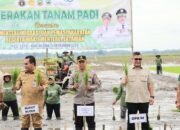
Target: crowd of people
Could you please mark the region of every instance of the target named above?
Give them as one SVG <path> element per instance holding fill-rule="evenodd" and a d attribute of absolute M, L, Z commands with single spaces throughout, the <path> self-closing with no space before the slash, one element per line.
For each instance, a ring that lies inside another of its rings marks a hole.
<path fill-rule="evenodd" d="M 12 76 L 8 73 L 4 73 L 0 72 L 0 109 L 2 109 L 2 120 L 6 122 L 9 108 L 11 108 L 13 115 L 14 120 L 19 120 L 20 118 L 16 94 L 16 91 L 21 90 L 21 107 L 22 111 L 21 120 L 21 130 L 29 130 L 31 121 L 35 130 L 42 130 L 42 113 L 45 106 L 46 106 L 47 118 L 46 120 L 51 120 L 53 111 L 54 111 L 57 120 L 61 120 L 60 103 L 60 96 L 66 93 L 62 89 L 60 85 L 56 84 L 55 77 L 51 76 L 47 76 L 44 72 L 38 71 L 40 79 L 37 79 L 36 62 L 35 57 L 30 55 L 25 57 L 24 62 L 24 70 L 21 71 L 19 75 L 15 85 L 13 85 L 12 80 Z M 142 130 L 149 130 L 150 125 L 149 124 L 148 115 L 149 105 L 153 105 L 155 100 L 154 93 L 154 83 L 151 74 L 148 69 L 144 68 L 141 63 L 143 59 L 141 52 L 134 52 L 132 58 L 132 68 L 128 68 L 128 73 L 124 73 L 120 83 L 118 94 L 116 98 L 112 103 L 114 106 L 118 100 L 121 99 L 120 108 L 121 108 L 120 117 L 123 119 L 128 118 L 127 125 L 127 130 L 135 130 L 135 124 L 130 123 L 130 115 L 140 113 L 146 114 L 147 122 L 142 123 Z M 87 67 L 87 56 L 81 55 L 74 61 L 77 65 L 77 69 L 70 75 L 68 89 L 74 92 L 74 112 L 75 120 L 74 122 L 76 130 L 83 130 L 84 122 L 86 121 L 88 125 L 88 130 L 96 130 L 95 113 L 95 103 L 94 92 L 102 86 L 101 80 L 100 80 L 95 72 Z M 94 113 L 90 116 L 81 116 L 77 113 L 82 106 L 88 106 L 92 111 Z M 180 109 L 180 75 L 179 77 L 179 83 L 177 91 L 177 99 L 176 103 L 178 108 Z M 156 62 L 159 64 L 163 61 L 159 59 L 159 55 Z M 29 110 L 33 111 L 34 109 L 34 113 L 28 113 L 27 109 L 34 108 Z M 66 53 L 64 57 L 68 57 Z M 126 110 L 128 114 L 126 115 Z"/>

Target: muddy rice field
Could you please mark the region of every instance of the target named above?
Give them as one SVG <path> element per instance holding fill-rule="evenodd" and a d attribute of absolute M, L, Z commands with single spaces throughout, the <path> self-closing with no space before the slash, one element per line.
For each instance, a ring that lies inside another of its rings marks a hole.
<path fill-rule="evenodd" d="M 175 104 L 176 96 L 177 78 L 178 75 L 174 74 L 169 74 L 165 73 L 162 75 L 156 75 L 153 71 L 152 73 L 155 85 L 155 104 L 149 107 L 149 117 L 150 123 L 154 130 L 164 130 L 163 127 L 165 123 L 169 126 L 166 130 L 180 130 L 180 112 L 174 112 L 171 110 L 176 109 Z M 105 125 L 105 130 L 119 130 L 120 125 L 123 130 L 126 130 L 127 121 L 120 119 L 120 106 L 118 102 L 115 106 L 115 113 L 116 119 L 114 122 L 112 119 L 112 103 L 116 96 L 112 91 L 112 88 L 119 85 L 119 79 L 122 73 L 122 71 L 119 66 L 121 66 L 118 64 L 107 63 L 102 66 L 106 66 L 106 68 L 97 69 L 97 73 L 102 82 L 102 88 L 101 88 L 95 92 L 96 106 L 96 119 L 95 117 L 96 123 L 96 130 L 102 130 L 102 125 L 106 124 Z M 47 118 L 46 109 L 44 109 L 43 116 L 43 130 L 74 130 L 73 114 L 72 109 L 73 111 L 73 95 L 65 94 L 67 95 L 61 96 L 61 114 L 62 120 L 57 121 L 54 114 L 53 119 L 49 121 L 44 120 Z M 20 130 L 20 121 L 13 121 L 11 110 L 10 109 L 8 120 L 3 122 L 1 119 L 1 111 L 0 114 L 0 130 Z M 158 122 L 157 118 L 158 110 L 159 105 L 161 108 L 161 118 Z M 21 97 L 18 92 L 18 103 Z M 100 65 L 96 65 L 96 69 Z M 139 130 L 141 129 L 136 129 Z"/>

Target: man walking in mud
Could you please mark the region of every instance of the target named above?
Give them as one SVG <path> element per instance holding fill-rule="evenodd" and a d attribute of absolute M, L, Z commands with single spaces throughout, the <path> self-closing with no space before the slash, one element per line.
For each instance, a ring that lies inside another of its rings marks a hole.
<path fill-rule="evenodd" d="M 44 89 L 48 86 L 48 82 L 46 76 L 40 71 L 36 71 L 36 60 L 34 56 L 26 56 L 24 60 L 24 64 L 25 70 L 21 72 L 17 80 L 16 84 L 13 89 L 15 91 L 21 89 L 21 97 L 22 95 L 21 102 L 22 112 L 23 114 L 21 118 L 21 130 L 28 130 L 30 126 L 31 122 L 30 122 L 32 118 L 32 122 L 34 129 L 35 130 L 42 130 L 42 117 L 41 115 L 43 110 L 44 98 L 43 93 Z M 36 112 L 28 114 L 28 109 L 29 111 L 34 111 Z M 37 75 L 39 75 L 39 78 L 37 78 Z M 34 109 L 29 109 L 29 108 L 33 108 Z"/>
<path fill-rule="evenodd" d="M 128 112 L 128 119 L 127 130 L 135 130 L 135 124 L 131 124 L 130 121 L 130 115 L 133 114 L 137 114 L 137 112 L 141 113 L 146 114 L 147 118 L 147 122 L 146 123 L 142 123 L 142 130 L 149 130 L 149 126 L 148 115 L 149 104 L 152 105 L 153 105 L 154 101 L 154 88 L 152 78 L 150 72 L 146 69 L 141 66 L 142 56 L 140 52 L 134 52 L 133 55 L 132 59 L 133 63 L 133 68 L 130 68 L 127 75 L 124 75 L 122 83 L 126 88 L 126 100 Z"/>
<path fill-rule="evenodd" d="M 69 82 L 69 88 L 73 89 L 75 92 L 74 102 L 75 126 L 75 130 L 82 130 L 83 126 L 85 126 L 85 119 L 88 125 L 88 130 L 95 130 L 95 122 L 94 120 L 95 116 L 95 112 L 93 112 L 93 116 L 85 116 L 87 117 L 79 116 L 77 113 L 77 111 L 78 107 L 85 106 L 91 106 L 93 107 L 93 111 L 95 110 L 95 106 L 94 91 L 99 88 L 101 87 L 101 83 L 94 71 L 88 69 L 87 67 L 87 63 L 86 56 L 78 56 L 77 59 L 78 66 L 78 70 L 72 74 L 70 79 Z"/>

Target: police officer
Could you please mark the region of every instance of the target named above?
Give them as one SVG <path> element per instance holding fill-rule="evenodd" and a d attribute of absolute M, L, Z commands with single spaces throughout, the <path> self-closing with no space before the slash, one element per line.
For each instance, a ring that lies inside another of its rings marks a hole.
<path fill-rule="evenodd" d="M 109 12 L 106 12 L 102 14 L 102 19 L 103 25 L 99 27 L 98 26 L 94 32 L 93 31 L 92 37 L 96 40 L 98 41 L 96 42 L 106 42 L 106 40 L 113 40 L 111 39 L 113 35 L 112 30 L 113 32 L 113 28 L 110 24 L 112 16 Z"/>
<path fill-rule="evenodd" d="M 32 122 L 34 129 L 35 130 L 42 130 L 42 116 L 41 116 L 43 109 L 44 99 L 43 92 L 46 87 L 47 89 L 48 83 L 47 79 L 45 75 L 45 74 L 40 71 L 39 70 L 40 76 L 40 84 L 38 85 L 36 80 L 37 80 L 36 76 L 35 75 L 37 74 L 36 67 L 36 60 L 34 56 L 26 56 L 24 60 L 24 64 L 25 70 L 21 72 L 17 80 L 16 84 L 13 89 L 14 91 L 17 90 L 21 89 L 21 97 L 22 95 L 21 101 L 21 105 L 23 109 L 26 106 L 31 105 L 38 106 L 39 110 L 39 112 L 38 113 L 30 114 L 26 114 L 22 115 L 21 119 L 22 127 L 21 125 L 21 130 L 28 130 L 30 126 L 31 120 L 32 117 Z"/>
<path fill-rule="evenodd" d="M 128 75 L 124 75 L 123 78 L 124 76 L 122 83 L 126 88 L 126 98 L 125 100 L 127 105 L 128 113 L 128 121 L 127 130 L 135 130 L 135 124 L 131 124 L 129 115 L 134 114 L 136 114 L 139 110 L 139 113 L 145 113 L 147 118 L 147 122 L 143 123 L 142 122 L 141 128 L 142 126 L 142 130 L 149 130 L 149 125 L 148 114 L 149 104 L 152 105 L 153 105 L 154 101 L 154 87 L 151 75 L 148 69 L 146 69 L 141 66 L 142 56 L 140 52 L 134 52 L 133 55 L 133 68 L 130 68 L 128 71 Z"/>
<path fill-rule="evenodd" d="M 79 116 L 77 114 L 77 107 L 86 105 L 87 106 L 91 106 L 95 107 L 94 91 L 99 88 L 101 87 L 101 83 L 94 71 L 90 70 L 87 69 L 87 61 L 86 56 L 81 55 L 83 56 L 77 56 L 78 70 L 71 75 L 69 82 L 69 88 L 74 89 L 75 91 L 74 103 L 75 121 L 75 129 L 78 130 L 82 130 L 82 128 L 84 125 L 83 121 L 86 120 L 86 121 L 88 125 L 88 130 L 95 130 L 96 125 L 95 124 L 94 117 L 95 119 L 95 113 L 94 111 L 94 116 L 89 116 L 85 117 Z"/>
<path fill-rule="evenodd" d="M 126 9 L 122 8 L 118 10 L 117 10 L 116 14 L 118 23 L 117 24 L 115 27 L 115 32 L 116 36 L 129 36 L 130 34 L 130 30 L 131 30 L 129 25 L 128 25 L 126 20 L 127 18 L 127 13 Z"/>

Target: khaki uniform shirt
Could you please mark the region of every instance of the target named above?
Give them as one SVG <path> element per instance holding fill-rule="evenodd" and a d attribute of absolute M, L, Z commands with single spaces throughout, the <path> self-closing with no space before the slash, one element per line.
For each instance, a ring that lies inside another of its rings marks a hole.
<path fill-rule="evenodd" d="M 35 75 L 35 71 L 31 73 L 24 71 L 22 71 L 19 76 L 16 83 L 15 87 L 17 90 L 21 89 L 21 96 L 22 96 L 21 100 L 21 104 L 22 106 L 29 105 L 33 105 L 38 104 L 40 108 L 42 105 L 43 107 L 44 100 L 43 91 L 39 91 L 38 88 L 37 84 L 36 86 Z M 41 73 L 41 77 L 42 77 L 40 85 L 45 87 L 46 89 L 48 85 L 48 81 L 46 75 L 43 73 Z"/>
<path fill-rule="evenodd" d="M 133 103 L 145 103 L 149 102 L 150 97 L 149 86 L 149 85 L 153 83 L 151 75 L 148 69 L 143 69 L 145 68 L 137 69 L 133 68 L 128 71 L 128 82 L 126 86 L 127 87 L 126 92 L 126 102 Z"/>

